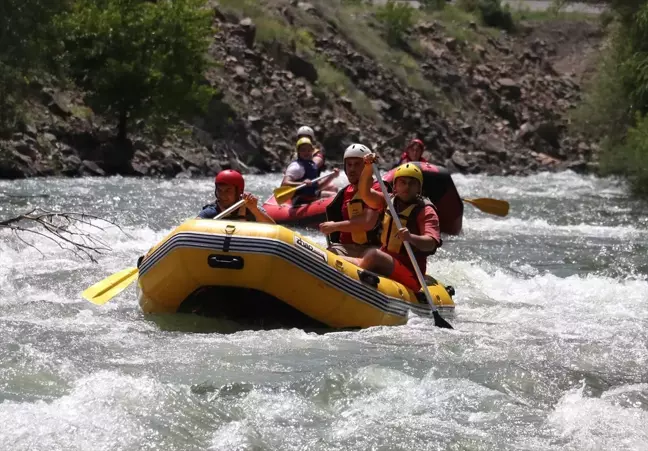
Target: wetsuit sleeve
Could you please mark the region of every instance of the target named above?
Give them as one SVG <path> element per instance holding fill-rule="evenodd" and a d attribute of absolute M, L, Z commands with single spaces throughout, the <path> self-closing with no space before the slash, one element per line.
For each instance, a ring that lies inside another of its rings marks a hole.
<path fill-rule="evenodd" d="M 438 244 L 441 243 L 440 228 L 439 219 L 433 207 L 429 206 L 425 206 L 423 210 L 419 214 L 417 218 L 418 226 L 419 230 L 422 231 L 422 235 L 434 238 Z"/>
<path fill-rule="evenodd" d="M 216 207 L 212 205 L 207 205 L 209 206 L 204 207 L 202 211 L 198 214 L 198 217 L 202 219 L 212 219 L 218 215 L 218 212 Z"/>

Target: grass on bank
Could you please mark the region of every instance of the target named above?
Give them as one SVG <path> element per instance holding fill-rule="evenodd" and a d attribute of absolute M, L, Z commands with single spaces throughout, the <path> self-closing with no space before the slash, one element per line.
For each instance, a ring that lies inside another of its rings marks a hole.
<path fill-rule="evenodd" d="M 406 52 L 391 45 L 382 34 L 375 17 L 377 6 L 364 4 L 340 2 L 340 0 L 317 0 L 318 6 L 328 20 L 335 24 L 339 31 L 362 52 L 368 55 L 391 71 L 404 82 L 425 94 L 431 99 L 443 102 L 444 100 L 436 87 L 424 77 L 423 72 L 418 62 Z"/>
<path fill-rule="evenodd" d="M 256 27 L 256 41 L 266 44 L 274 41 L 290 46 L 294 45 L 302 54 L 313 63 L 318 73 L 318 81 L 314 93 L 327 91 L 338 96 L 347 96 L 353 103 L 353 108 L 357 113 L 374 120 L 378 117 L 369 100 L 363 92 L 357 89 L 350 79 L 342 72 L 327 62 L 325 58 L 317 53 L 315 49 L 315 39 L 311 31 L 322 30 L 321 26 L 307 14 L 295 11 L 300 26 L 292 26 L 283 18 L 273 13 L 273 8 L 289 6 L 290 2 L 279 0 L 271 0 L 264 2 L 257 0 L 219 0 L 219 5 L 226 11 L 235 13 L 243 17 L 251 17 Z"/>
<path fill-rule="evenodd" d="M 409 32 L 417 22 L 435 20 L 442 23 L 448 34 L 463 42 L 480 42 L 486 38 L 470 28 L 470 22 L 479 22 L 475 16 L 452 5 L 417 11 L 407 7 L 390 4 L 386 6 L 377 6 L 363 0 L 311 0 L 322 14 L 324 20 L 298 8 L 290 10 L 297 19 L 294 27 L 288 24 L 283 16 L 278 15 L 277 10 L 290 6 L 289 0 L 219 0 L 221 9 L 252 18 L 257 28 L 257 40 L 262 43 L 277 41 L 287 45 L 294 45 L 314 63 L 320 74 L 322 88 L 353 99 L 360 113 L 370 117 L 377 116 L 366 96 L 339 70 L 323 62 L 314 51 L 314 40 L 310 30 L 315 34 L 325 29 L 328 23 L 332 24 L 360 51 L 368 55 L 389 70 L 403 82 L 422 93 L 442 110 L 452 109 L 452 102 L 432 83 L 426 79 L 417 59 L 424 58 L 425 52 L 420 42 L 409 37 Z M 409 49 L 405 52 L 398 44 L 398 39 L 403 39 Z M 469 46 L 461 46 L 462 51 L 471 53 Z"/>
<path fill-rule="evenodd" d="M 324 57 L 317 55 L 314 60 L 314 64 L 318 72 L 318 86 L 338 96 L 344 96 L 350 99 L 353 103 L 352 107 L 358 114 L 371 119 L 378 119 L 379 116 L 373 108 L 369 99 L 362 91 L 357 89 L 352 81 L 342 72 L 326 61 Z"/>

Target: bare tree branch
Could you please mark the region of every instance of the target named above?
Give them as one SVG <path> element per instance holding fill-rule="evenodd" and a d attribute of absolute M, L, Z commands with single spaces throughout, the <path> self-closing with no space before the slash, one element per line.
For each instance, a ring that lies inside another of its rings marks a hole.
<path fill-rule="evenodd" d="M 124 234 L 129 236 L 121 227 L 112 221 L 90 214 L 74 212 L 54 212 L 39 208 L 34 208 L 26 213 L 6 219 L 0 220 L 0 229 L 10 229 L 19 240 L 43 254 L 35 245 L 22 238 L 21 234 L 30 234 L 44 238 L 57 244 L 61 249 L 69 251 L 79 258 L 97 262 L 96 257 L 112 250 L 108 244 L 91 232 L 82 230 L 79 226 L 85 226 L 96 231 L 105 231 L 103 224 L 116 227 Z"/>

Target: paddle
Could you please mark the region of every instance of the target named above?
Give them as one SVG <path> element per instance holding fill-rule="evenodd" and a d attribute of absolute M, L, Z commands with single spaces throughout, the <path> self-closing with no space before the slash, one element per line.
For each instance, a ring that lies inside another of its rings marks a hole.
<path fill-rule="evenodd" d="M 416 273 L 418 280 L 424 291 L 428 303 L 432 311 L 436 327 L 454 329 L 446 320 L 442 318 L 430 295 L 426 282 L 423 275 L 420 270 L 412 249 L 409 242 L 403 242 L 413 267 Z M 372 166 L 373 172 L 380 186 L 391 215 L 395 224 L 398 229 L 402 228 L 402 224 L 391 200 L 388 192 L 383 180 L 382 179 L 377 165 L 373 162 Z"/>
<path fill-rule="evenodd" d="M 138 277 L 138 268 L 134 267 L 130 267 L 111 275 L 83 291 L 81 295 L 85 299 L 97 305 L 102 305 L 108 302 L 115 296 L 120 293 L 132 283 Z"/>
<path fill-rule="evenodd" d="M 508 215 L 509 209 L 509 203 L 505 201 L 496 199 L 488 198 L 479 198 L 475 199 L 461 199 L 465 202 L 470 204 L 474 206 L 480 210 L 487 213 L 503 217 Z"/>
<path fill-rule="evenodd" d="M 275 189 L 273 192 L 274 197 L 278 204 L 282 204 L 289 200 L 295 195 L 296 191 L 302 188 L 307 186 L 305 182 L 297 186 L 281 186 Z M 335 171 L 334 173 L 321 176 L 314 179 L 310 182 L 316 182 L 325 178 L 331 177 L 335 175 Z"/>
<path fill-rule="evenodd" d="M 81 293 L 81 296 L 88 301 L 98 305 L 102 305 L 106 303 L 125 289 L 138 277 L 138 269 L 135 267 L 130 267 L 113 274 L 88 288 Z M 241 206 L 246 201 L 242 199 L 237 202 L 219 214 L 214 219 L 219 219 L 228 215 Z"/>

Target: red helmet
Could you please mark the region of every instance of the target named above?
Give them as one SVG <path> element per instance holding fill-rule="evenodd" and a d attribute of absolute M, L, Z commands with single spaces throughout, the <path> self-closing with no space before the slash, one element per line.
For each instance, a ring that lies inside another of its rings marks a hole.
<path fill-rule="evenodd" d="M 239 190 L 239 194 L 243 193 L 245 185 L 243 177 L 238 171 L 228 169 L 220 172 L 215 178 L 215 185 L 222 184 L 233 185 Z"/>
<path fill-rule="evenodd" d="M 425 147 L 425 146 L 423 142 L 419 139 L 414 139 L 409 142 L 408 147 L 410 147 L 416 144 L 420 146 L 424 151 Z"/>

